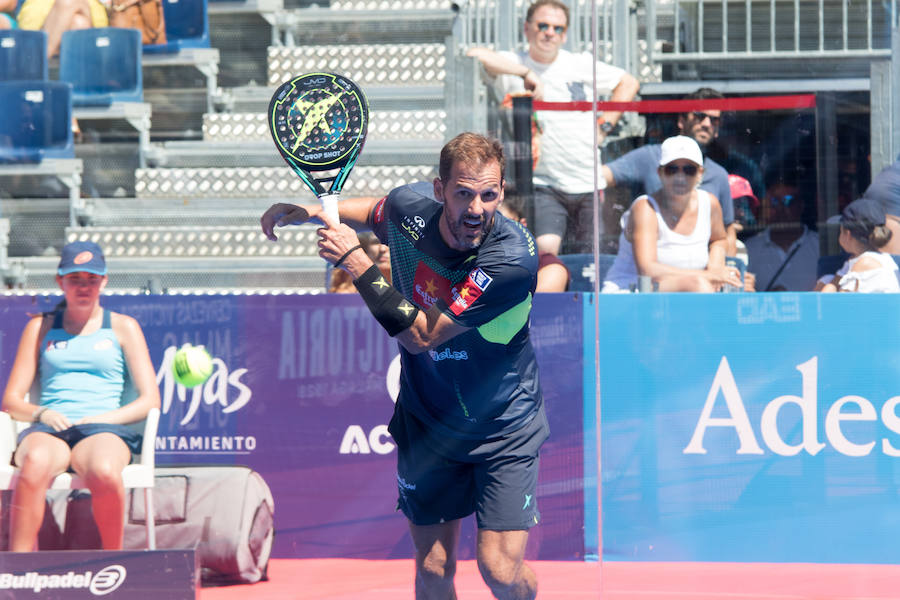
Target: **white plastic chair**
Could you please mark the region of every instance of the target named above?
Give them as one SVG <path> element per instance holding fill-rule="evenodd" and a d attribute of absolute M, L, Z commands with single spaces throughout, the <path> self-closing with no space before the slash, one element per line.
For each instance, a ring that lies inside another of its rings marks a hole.
<path fill-rule="evenodd" d="M 146 530 L 149 550 L 156 550 L 155 524 L 153 504 L 153 490 L 155 479 L 155 444 L 160 414 L 159 408 L 152 408 L 145 420 L 141 453 L 137 461 L 125 467 L 122 474 L 125 489 L 142 488 L 144 492 Z M 5 412 L 0 412 L 0 489 L 14 489 L 19 471 L 12 463 L 12 459 L 16 448 L 17 434 L 29 424 L 15 421 Z M 75 473 L 66 472 L 56 476 L 49 489 L 59 490 L 72 489 L 86 489 L 88 485 Z"/>

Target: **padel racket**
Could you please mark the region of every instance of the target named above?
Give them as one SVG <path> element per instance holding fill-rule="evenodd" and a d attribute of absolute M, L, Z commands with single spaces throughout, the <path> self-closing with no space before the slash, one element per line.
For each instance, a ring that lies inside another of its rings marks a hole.
<path fill-rule="evenodd" d="M 337 74 L 318 72 L 295 77 L 279 86 L 269 104 L 269 128 L 276 146 L 284 159 L 304 182 L 321 200 L 323 208 L 335 221 L 339 221 L 337 205 L 341 190 L 362 149 L 366 137 L 368 121 L 368 102 L 361 89 L 351 80 Z M 339 169 L 335 175 L 317 178 L 314 173 Z M 330 183 L 327 191 L 323 184 Z"/>

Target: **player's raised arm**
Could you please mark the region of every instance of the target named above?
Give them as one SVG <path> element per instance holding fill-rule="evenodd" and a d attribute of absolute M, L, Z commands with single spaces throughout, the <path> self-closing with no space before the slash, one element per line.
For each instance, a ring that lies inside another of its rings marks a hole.
<path fill-rule="evenodd" d="M 270 241 L 277 241 L 275 227 L 298 225 L 311 221 L 325 224 L 322 215 L 322 206 L 318 204 L 310 204 L 298 205 L 287 203 L 276 203 L 269 207 L 262 216 L 260 220 L 262 231 Z M 338 203 L 338 207 L 341 221 L 358 231 L 368 229 L 368 218 L 379 199 L 374 197 L 345 198 Z"/>

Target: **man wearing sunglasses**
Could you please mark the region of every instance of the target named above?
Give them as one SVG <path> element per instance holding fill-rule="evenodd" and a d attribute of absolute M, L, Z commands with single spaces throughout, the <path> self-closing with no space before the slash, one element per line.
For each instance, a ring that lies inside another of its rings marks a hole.
<path fill-rule="evenodd" d="M 467 54 L 480 60 L 498 98 L 505 100 L 511 96 L 529 94 L 537 100 L 553 102 L 590 101 L 595 98 L 624 102 L 631 101 L 640 89 L 638 80 L 620 68 L 601 62 L 596 62 L 597 76 L 596 90 L 592 90 L 594 63 L 591 53 L 574 53 L 564 50 L 569 22 L 569 8 L 559 0 L 537 0 L 528 9 L 523 29 L 529 50 L 518 52 L 497 52 L 487 48 L 472 48 Z M 566 249 L 571 252 L 589 252 L 592 244 L 593 216 L 595 127 L 601 141 L 612 131 L 621 116 L 621 112 L 604 111 L 595 124 L 592 113 L 583 111 L 537 111 L 536 118 L 539 141 L 539 156 L 534 171 L 534 230 L 539 251 L 559 255 L 563 239 L 575 243 Z M 598 171 L 597 178 L 602 189 L 603 180 Z"/>
<path fill-rule="evenodd" d="M 734 256 L 736 251 L 737 230 L 734 220 L 734 212 L 727 171 L 706 155 L 706 147 L 717 137 L 721 120 L 721 111 L 709 109 L 683 113 L 678 116 L 677 124 L 680 134 L 694 139 L 704 153 L 703 176 L 699 188 L 712 194 L 719 200 L 727 235 L 727 256 Z M 603 176 L 607 187 L 628 184 L 642 184 L 644 193 L 651 193 L 662 186 L 657 167 L 661 154 L 661 144 L 647 144 L 631 151 L 602 167 Z M 685 96 L 684 100 L 724 99 L 723 94 L 710 88 L 701 88 Z"/>
<path fill-rule="evenodd" d="M 793 178 L 795 174 L 790 174 L 788 179 L 781 173 L 769 174 L 766 184 L 766 194 L 761 203 L 762 221 L 767 228 L 746 240 L 749 263 L 748 268 L 755 274 L 758 291 L 811 291 L 816 284 L 816 275 L 819 256 L 819 235 L 803 223 L 804 205 L 801 188 Z"/>

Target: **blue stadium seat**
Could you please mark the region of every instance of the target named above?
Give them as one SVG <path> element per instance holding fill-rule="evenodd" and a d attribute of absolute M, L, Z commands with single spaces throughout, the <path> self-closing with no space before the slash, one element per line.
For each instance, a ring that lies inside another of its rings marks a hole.
<path fill-rule="evenodd" d="M 593 264 L 593 254 L 584 253 L 586 254 L 565 254 L 559 255 L 559 259 L 566 265 L 570 272 L 571 282 L 568 291 L 573 291 L 589 292 L 594 290 L 594 286 L 592 281 L 594 265 Z M 601 286 L 607 272 L 614 262 L 616 254 L 601 254 L 599 258 L 600 273 L 599 274 Z"/>
<path fill-rule="evenodd" d="M 0 113 L 0 163 L 37 163 L 46 158 L 74 158 L 74 146 L 71 126 L 72 116 L 72 89 L 70 84 L 56 81 L 17 81 L 13 82 L 0 82 L 0 105 L 3 109 Z"/>
<path fill-rule="evenodd" d="M 36 31 L 16 29 L 0 31 L 0 81 L 29 80 L 48 80 L 47 42 L 47 34 L 43 31 Z"/>
<path fill-rule="evenodd" d="M 61 42 L 59 79 L 73 85 L 73 106 L 107 106 L 116 101 L 143 102 L 141 34 L 137 29 L 113 28 L 91 28 L 91 29 L 64 31 Z"/>
<path fill-rule="evenodd" d="M 163 4 L 167 44 L 144 45 L 142 50 L 146 53 L 175 53 L 184 48 L 210 48 L 207 0 L 163 0 Z"/>

